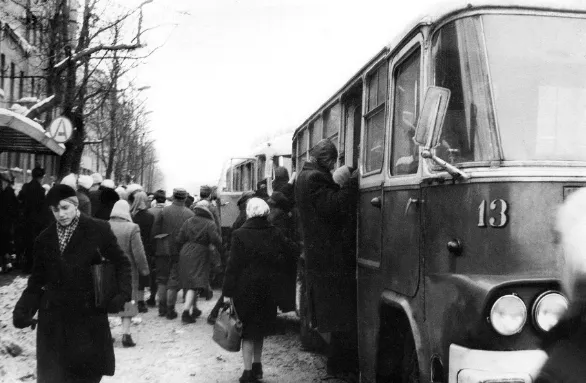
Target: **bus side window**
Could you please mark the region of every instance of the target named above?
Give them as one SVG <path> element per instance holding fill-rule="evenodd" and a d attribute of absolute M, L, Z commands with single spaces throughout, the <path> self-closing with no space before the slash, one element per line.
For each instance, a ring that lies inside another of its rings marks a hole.
<path fill-rule="evenodd" d="M 364 157 L 364 172 L 367 173 L 380 170 L 382 167 L 384 156 L 385 108 L 387 96 L 387 78 L 388 65 L 385 63 L 378 68 L 368 79 L 367 90 L 368 94 L 367 105 L 365 116 L 365 134 Z"/>
<path fill-rule="evenodd" d="M 394 108 L 392 150 L 392 160 L 393 168 L 391 173 L 394 175 L 400 175 L 413 174 L 417 172 L 419 160 L 418 147 L 413 139 L 415 134 L 415 127 L 418 115 L 419 108 L 420 80 L 420 50 L 418 49 L 399 65 L 394 73 Z"/>

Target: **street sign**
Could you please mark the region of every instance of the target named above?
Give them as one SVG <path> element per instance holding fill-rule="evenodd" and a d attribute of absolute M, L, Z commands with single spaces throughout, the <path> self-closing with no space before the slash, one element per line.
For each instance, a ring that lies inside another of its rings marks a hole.
<path fill-rule="evenodd" d="M 72 136 L 73 128 L 71 121 L 66 117 L 60 116 L 52 121 L 49 127 L 49 133 L 54 140 L 59 143 L 64 143 L 68 141 Z"/>

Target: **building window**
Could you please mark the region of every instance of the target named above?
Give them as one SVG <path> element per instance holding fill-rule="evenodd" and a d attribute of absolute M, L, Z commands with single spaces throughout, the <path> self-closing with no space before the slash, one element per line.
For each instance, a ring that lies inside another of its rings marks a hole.
<path fill-rule="evenodd" d="M 385 129 L 386 103 L 388 88 L 388 65 L 384 62 L 374 73 L 369 76 L 367 86 L 367 106 L 365 116 L 366 123 L 365 128 L 365 140 L 364 169 L 366 173 L 379 170 L 382 168 L 384 156 L 384 135 Z"/>

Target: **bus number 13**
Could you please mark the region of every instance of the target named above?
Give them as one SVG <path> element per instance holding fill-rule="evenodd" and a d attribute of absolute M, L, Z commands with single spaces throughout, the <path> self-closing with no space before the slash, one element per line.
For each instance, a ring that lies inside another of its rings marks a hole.
<path fill-rule="evenodd" d="M 491 201 L 489 205 L 489 216 L 488 222 L 491 227 L 503 227 L 507 224 L 508 218 L 507 212 L 508 206 L 507 202 L 502 199 L 496 199 Z M 486 202 L 487 201 L 483 200 L 478 207 L 478 227 L 486 227 Z"/>

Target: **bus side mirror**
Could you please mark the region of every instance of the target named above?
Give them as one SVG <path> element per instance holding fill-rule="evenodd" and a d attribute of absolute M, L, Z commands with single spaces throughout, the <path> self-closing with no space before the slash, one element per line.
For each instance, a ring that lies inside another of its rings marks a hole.
<path fill-rule="evenodd" d="M 426 150 L 436 147 L 439 143 L 445 116 L 450 96 L 450 90 L 442 87 L 431 86 L 427 89 L 422 110 L 417 123 L 415 137 L 415 141 Z"/>

